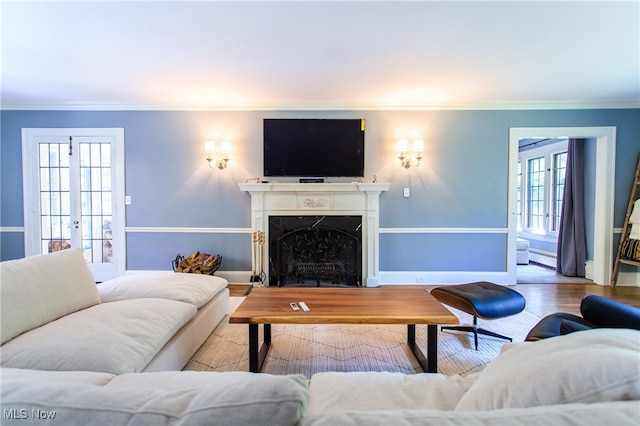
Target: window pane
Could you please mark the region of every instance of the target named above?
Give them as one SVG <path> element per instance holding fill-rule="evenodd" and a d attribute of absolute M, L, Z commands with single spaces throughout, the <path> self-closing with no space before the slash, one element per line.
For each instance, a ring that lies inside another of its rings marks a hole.
<path fill-rule="evenodd" d="M 81 192 L 81 213 L 83 216 L 92 214 L 91 213 L 91 194 L 92 193 L 84 191 L 86 192 Z"/>
<path fill-rule="evenodd" d="M 70 217 L 71 212 L 70 211 L 71 205 L 70 196 L 70 192 L 66 191 L 61 193 L 60 194 L 61 199 L 60 204 L 60 212 L 62 215 Z"/>
<path fill-rule="evenodd" d="M 535 232 L 544 232 L 544 173 L 545 161 L 544 157 L 531 158 L 528 162 L 528 186 L 527 190 L 528 194 L 527 219 L 527 227 L 532 229 Z"/>
<path fill-rule="evenodd" d="M 553 181 L 553 199 L 551 205 L 551 231 L 559 231 L 562 208 L 566 170 L 567 151 L 553 155 L 554 166 Z"/>
<path fill-rule="evenodd" d="M 65 240 L 71 240 L 71 229 L 72 225 L 69 216 L 62 216 L 61 219 L 61 232 L 62 238 Z"/>
<path fill-rule="evenodd" d="M 80 147 L 80 166 L 83 167 L 88 167 L 90 164 L 90 145 L 92 144 L 85 143 L 81 143 L 79 149 Z"/>
<path fill-rule="evenodd" d="M 518 160 L 517 183 L 517 192 L 516 197 L 517 207 L 517 227 L 518 231 L 521 231 L 523 227 L 522 218 L 522 204 L 521 206 L 522 200 L 522 162 Z"/>
<path fill-rule="evenodd" d="M 112 213 L 112 207 L 111 192 L 103 192 L 102 195 L 102 213 L 105 215 L 111 215 Z"/>
<path fill-rule="evenodd" d="M 49 187 L 51 191 L 56 191 L 60 190 L 59 168 L 55 167 L 51 167 L 47 170 L 49 170 L 49 174 L 48 179 Z"/>
<path fill-rule="evenodd" d="M 39 145 L 39 149 L 40 153 L 39 158 L 40 167 L 48 167 L 49 165 L 49 144 L 44 144 L 44 143 Z"/>

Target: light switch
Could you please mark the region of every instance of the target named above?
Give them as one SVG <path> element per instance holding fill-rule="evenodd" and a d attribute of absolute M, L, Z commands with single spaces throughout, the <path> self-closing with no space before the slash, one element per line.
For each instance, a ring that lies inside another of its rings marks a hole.
<path fill-rule="evenodd" d="M 405 187 L 403 191 L 403 195 L 405 198 L 410 197 L 410 188 L 406 187 Z"/>
<path fill-rule="evenodd" d="M 125 205 L 130 205 L 131 203 L 131 196 L 125 196 Z"/>

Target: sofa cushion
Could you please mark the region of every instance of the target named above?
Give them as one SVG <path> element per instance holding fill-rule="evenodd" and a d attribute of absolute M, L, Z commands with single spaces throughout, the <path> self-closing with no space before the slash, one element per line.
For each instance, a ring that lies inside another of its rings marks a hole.
<path fill-rule="evenodd" d="M 65 371 L 79 370 L 104 372 L 116 374 L 141 371 L 172 336 L 197 313 L 196 308 L 190 304 L 162 299 L 153 299 L 149 298 L 103 303 L 66 316 L 17 337 L 0 348 L 3 367 Z"/>
<path fill-rule="evenodd" d="M 35 256 L 0 263 L 0 289 L 1 310 L 0 327 L 2 344 L 23 333 L 66 315 L 100 303 L 99 296 L 93 276 L 80 249 L 69 249 L 53 253 Z"/>
<path fill-rule="evenodd" d="M 194 372 L 188 375 L 196 383 L 187 387 L 187 382 L 179 379 L 183 372 L 167 372 L 163 373 L 143 373 L 131 376 L 139 376 L 144 384 L 138 385 L 135 377 L 129 377 L 118 385 L 109 384 L 103 387 L 74 383 L 31 382 L 25 383 L 18 380 L 8 380 L 2 384 L 1 404 L 3 412 L 11 410 L 24 410 L 29 416 L 34 409 L 46 413 L 55 411 L 55 424 L 66 425 L 205 425 L 215 424 L 234 425 L 297 425 L 305 411 L 308 395 L 307 379 L 302 375 L 280 376 L 239 372 L 212 373 L 208 372 Z M 22 419 L 10 420 L 5 417 L 2 424 L 26 424 Z M 175 379 L 181 384 L 174 390 L 171 384 Z M 154 381 L 158 386 L 150 386 Z"/>
<path fill-rule="evenodd" d="M 139 298 L 162 298 L 194 304 L 199 309 L 221 291 L 227 287 L 228 282 L 222 278 L 208 275 L 166 272 L 143 272 L 139 273 L 130 273 L 104 282 L 98 285 L 98 291 L 102 302 L 106 302 Z"/>
<path fill-rule="evenodd" d="M 506 350 L 487 366 L 457 405 L 456 410 L 488 410 L 504 408 L 529 407 L 545 405 L 640 399 L 640 369 L 637 364 L 640 357 L 640 331 L 626 329 L 594 329 L 542 340 Z"/>
<path fill-rule="evenodd" d="M 640 422 L 640 401 L 625 401 L 590 404 L 572 404 L 525 408 L 482 411 L 444 411 L 420 409 L 410 410 L 397 410 L 331 413 L 327 415 L 319 415 L 305 416 L 299 426 L 357 426 L 361 425 L 374 426 L 413 426 L 420 425 L 457 426 L 466 425 L 489 426 L 532 425 L 619 425 L 637 426 Z"/>
<path fill-rule="evenodd" d="M 309 415 L 342 411 L 355 411 L 428 408 L 447 410 L 453 410 L 461 397 L 468 390 L 475 380 L 476 374 L 463 377 L 457 375 L 448 377 L 440 374 L 428 374 L 406 375 L 401 373 L 383 372 L 325 372 L 315 374 L 311 377 L 310 384 L 311 395 L 307 412 Z"/>

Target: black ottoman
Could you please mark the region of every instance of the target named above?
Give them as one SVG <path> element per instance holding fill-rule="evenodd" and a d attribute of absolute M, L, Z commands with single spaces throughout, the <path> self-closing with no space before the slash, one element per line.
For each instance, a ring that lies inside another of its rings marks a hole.
<path fill-rule="evenodd" d="M 438 287 L 431 290 L 431 294 L 442 303 L 473 315 L 473 326 L 442 326 L 442 330 L 446 329 L 459 330 L 474 333 L 475 350 L 478 350 L 478 334 L 482 334 L 512 341 L 512 338 L 483 329 L 477 327 L 477 318 L 488 319 L 496 319 L 518 314 L 525 308 L 526 300 L 520 293 L 504 286 L 482 281 L 465 284 Z"/>

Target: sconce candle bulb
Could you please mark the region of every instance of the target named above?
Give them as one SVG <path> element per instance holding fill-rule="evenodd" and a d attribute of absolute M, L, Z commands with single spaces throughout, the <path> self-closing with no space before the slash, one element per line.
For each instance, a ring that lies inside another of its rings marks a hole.
<path fill-rule="evenodd" d="M 220 152 L 225 155 L 223 158 L 215 160 L 213 156 L 217 151 L 216 146 L 216 141 L 205 141 L 204 146 L 205 153 L 207 154 L 206 160 L 210 168 L 214 168 L 214 166 L 223 171 L 227 166 L 229 159 L 228 155 L 231 151 L 231 141 L 220 141 Z"/>
<path fill-rule="evenodd" d="M 397 142 L 397 150 L 400 151 L 399 159 L 402 167 L 406 169 L 413 167 L 418 167 L 422 159 L 422 152 L 424 148 L 424 141 L 421 139 L 413 139 L 413 152 L 407 152 L 408 148 L 408 139 L 399 139 Z"/>

